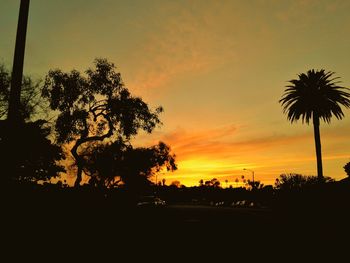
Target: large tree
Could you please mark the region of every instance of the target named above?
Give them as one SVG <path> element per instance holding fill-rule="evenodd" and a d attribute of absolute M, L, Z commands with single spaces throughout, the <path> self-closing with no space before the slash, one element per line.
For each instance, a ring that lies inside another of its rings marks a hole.
<path fill-rule="evenodd" d="M 286 113 L 289 121 L 293 122 L 300 119 L 308 124 L 312 118 L 314 129 L 314 134 L 317 163 L 317 174 L 319 179 L 323 179 L 322 158 L 321 151 L 320 128 L 319 130 L 320 120 L 322 120 L 329 124 L 333 115 L 338 119 L 345 117 L 340 105 L 350 108 L 350 95 L 347 88 L 339 86 L 338 77 L 333 77 L 334 72 L 327 72 L 324 70 L 316 70 L 312 69 L 304 73 L 299 74 L 297 79 L 290 80 L 282 97 L 279 101 L 282 105 L 284 113 Z"/>
<path fill-rule="evenodd" d="M 75 70 L 65 73 L 60 70 L 51 70 L 46 77 L 42 95 L 48 99 L 52 110 L 58 111 L 58 115 L 55 127 L 58 143 L 73 143 L 71 151 L 77 166 L 77 174 L 75 186 L 79 186 L 81 182 L 84 165 L 84 159 L 80 152 L 87 145 L 106 140 L 113 141 L 119 141 L 126 143 L 141 130 L 151 133 L 156 126 L 161 123 L 158 116 L 162 111 L 161 106 L 152 111 L 148 106 L 141 98 L 132 96 L 122 81 L 120 73 L 116 72 L 114 64 L 109 62 L 105 59 L 96 59 L 94 62 L 94 68 L 87 70 L 85 76 Z"/>

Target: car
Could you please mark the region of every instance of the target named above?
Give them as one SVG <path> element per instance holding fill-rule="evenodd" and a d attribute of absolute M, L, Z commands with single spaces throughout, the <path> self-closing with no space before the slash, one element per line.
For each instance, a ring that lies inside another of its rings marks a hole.
<path fill-rule="evenodd" d="M 224 201 L 216 201 L 218 202 L 214 202 L 213 205 L 219 207 L 220 206 L 224 206 L 225 202 L 224 204 Z"/>
<path fill-rule="evenodd" d="M 231 206 L 236 207 L 243 207 L 241 208 L 245 207 L 243 208 L 249 207 L 253 207 L 254 205 L 255 204 L 251 201 L 245 200 L 238 200 L 240 201 L 233 202 L 231 205 Z"/>
<path fill-rule="evenodd" d="M 162 206 L 166 205 L 166 202 L 160 198 L 155 196 L 141 196 L 137 203 L 138 208 L 139 207 L 151 207 Z"/>

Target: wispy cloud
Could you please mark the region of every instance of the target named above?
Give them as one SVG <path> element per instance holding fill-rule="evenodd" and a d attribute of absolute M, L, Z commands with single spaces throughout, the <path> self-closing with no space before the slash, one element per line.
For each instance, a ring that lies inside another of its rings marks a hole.
<path fill-rule="evenodd" d="M 183 129 L 179 129 L 170 133 L 163 135 L 162 140 L 163 140 L 171 145 L 174 152 L 176 152 L 180 159 L 186 159 L 188 158 L 205 156 L 207 158 L 215 157 L 228 158 L 234 156 L 238 156 L 242 154 L 253 153 L 253 152 L 258 153 L 264 150 L 275 147 L 281 147 L 288 144 L 292 144 L 309 138 L 309 134 L 304 134 L 289 136 L 283 134 L 263 137 L 253 138 L 237 141 L 234 135 L 240 132 L 235 125 L 230 125 L 215 129 L 190 132 Z"/>
<path fill-rule="evenodd" d="M 135 52 L 131 58 L 132 60 L 137 61 L 137 68 L 129 82 L 129 86 L 142 90 L 153 88 L 164 87 L 176 78 L 181 78 L 187 74 L 198 74 L 206 72 L 219 66 L 224 62 L 223 58 L 228 59 L 235 57 L 232 47 L 225 37 L 219 36 L 215 29 L 216 25 L 211 25 L 218 20 L 208 18 L 212 13 L 209 7 L 202 6 L 198 10 L 189 3 L 185 6 L 172 2 L 161 6 L 158 10 L 154 10 L 155 13 L 166 13 L 169 17 L 162 17 L 163 21 L 157 21 L 158 27 L 156 32 L 150 31 L 140 49 Z M 136 26 L 143 27 L 143 20 Z M 196 12 L 195 16 L 192 12 Z"/>

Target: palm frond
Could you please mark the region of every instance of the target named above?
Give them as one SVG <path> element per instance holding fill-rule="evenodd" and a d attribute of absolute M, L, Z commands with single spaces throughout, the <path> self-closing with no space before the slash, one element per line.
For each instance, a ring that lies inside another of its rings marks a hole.
<path fill-rule="evenodd" d="M 300 119 L 308 124 L 313 117 L 316 116 L 324 121 L 328 123 L 331 121 L 331 117 L 334 116 L 338 119 L 342 119 L 344 116 L 341 106 L 348 108 L 350 108 L 350 98 L 349 89 L 338 85 L 340 83 L 339 78 L 332 76 L 336 73 L 330 71 L 326 72 L 324 69 L 318 70 L 311 69 L 305 73 L 298 74 L 298 79 L 292 79 L 287 86 L 282 97 L 279 101 L 281 104 L 284 113 L 287 114 L 287 119 L 293 122 Z"/>

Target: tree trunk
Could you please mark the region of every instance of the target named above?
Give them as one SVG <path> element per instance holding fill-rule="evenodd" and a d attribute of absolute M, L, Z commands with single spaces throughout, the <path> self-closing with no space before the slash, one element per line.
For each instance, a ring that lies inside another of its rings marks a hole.
<path fill-rule="evenodd" d="M 102 114 L 108 122 L 109 126 L 109 129 L 107 133 L 101 136 L 94 136 L 88 137 L 89 131 L 87 124 L 86 119 L 83 120 L 85 128 L 80 138 L 80 139 L 77 140 L 75 144 L 71 150 L 71 152 L 76 161 L 78 169 L 77 173 L 77 177 L 75 183 L 74 182 L 74 187 L 79 187 L 82 180 L 82 175 L 84 163 L 84 160 L 79 156 L 78 151 L 79 146 L 83 144 L 84 143 L 94 141 L 103 141 L 104 139 L 109 137 L 113 135 L 113 125 L 111 120 L 107 115 L 103 114 Z"/>
<path fill-rule="evenodd" d="M 11 81 L 11 86 L 9 102 L 8 115 L 8 119 L 13 123 L 17 123 L 20 119 L 20 99 L 22 79 L 23 71 L 23 67 L 25 48 L 26 34 L 28 17 L 29 7 L 29 0 L 21 0 L 19 15 L 17 30 L 15 49 Z"/>
<path fill-rule="evenodd" d="M 78 164 L 78 168 L 76 182 L 75 180 L 74 187 L 79 187 L 82 180 L 82 169 L 83 171 L 81 164 Z"/>
<path fill-rule="evenodd" d="M 315 144 L 316 151 L 317 165 L 317 175 L 319 180 L 321 181 L 323 178 L 322 158 L 321 148 L 320 131 L 319 127 L 320 125 L 319 117 L 317 115 L 313 115 L 314 134 Z"/>
<path fill-rule="evenodd" d="M 79 187 L 82 180 L 82 178 L 83 164 L 81 158 L 78 153 L 77 150 L 81 143 L 79 138 L 71 150 L 71 152 L 76 162 L 78 168 L 77 172 L 77 176 L 76 180 L 74 184 L 74 187 Z"/>

